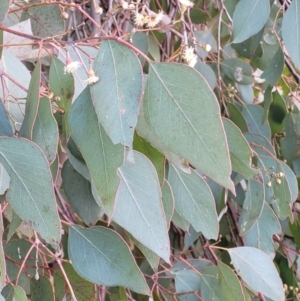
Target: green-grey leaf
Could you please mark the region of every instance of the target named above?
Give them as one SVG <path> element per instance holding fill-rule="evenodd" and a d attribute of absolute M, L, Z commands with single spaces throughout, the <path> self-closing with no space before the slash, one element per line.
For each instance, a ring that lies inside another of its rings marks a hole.
<path fill-rule="evenodd" d="M 229 157 L 228 147 L 220 115 L 220 110 L 215 96 L 203 78 L 193 69 L 187 66 L 173 63 L 152 63 L 149 67 L 149 73 L 144 95 L 144 110 L 145 118 L 150 128 L 163 142 L 168 147 L 176 154 L 183 157 L 195 167 L 199 169 L 210 177 L 215 181 L 234 192 L 234 186 L 230 178 L 231 169 Z"/>
<path fill-rule="evenodd" d="M 41 301 L 39 300 L 48 301 L 53 301 L 54 297 L 54 294 L 51 282 L 50 281 L 46 276 L 39 275 L 39 279 L 37 280 L 34 278 L 31 279 L 30 284 L 30 291 L 31 295 L 30 300 L 33 301 Z"/>
<path fill-rule="evenodd" d="M 229 148 L 231 161 L 233 170 L 243 175 L 247 179 L 253 178 L 254 172 L 250 166 L 251 162 L 252 153 L 250 147 L 248 143 L 239 129 L 234 123 L 227 119 L 223 118 L 223 122 L 225 129 L 227 137 Z"/>
<path fill-rule="evenodd" d="M 56 121 L 53 115 L 50 101 L 46 96 L 40 99 L 36 118 L 34 123 L 32 135 L 32 139 L 42 150 L 50 163 L 54 161 L 56 157 L 57 148 L 59 135 L 58 128 Z"/>
<path fill-rule="evenodd" d="M 291 196 L 291 198 L 290 203 L 292 204 L 297 200 L 299 188 L 298 190 L 298 184 L 296 176 L 292 169 L 284 162 L 283 161 L 279 161 L 279 163 L 280 163 L 285 177 L 288 183 L 289 188 Z"/>
<path fill-rule="evenodd" d="M 87 180 L 73 168 L 68 159 L 64 164 L 62 171 L 62 175 L 64 191 L 72 208 L 83 220 L 87 225 L 91 225 L 97 222 L 98 219 L 103 215 L 103 211 L 96 202 L 93 196 L 91 189 L 91 183 Z"/>
<path fill-rule="evenodd" d="M 207 183 L 197 173 L 192 170 L 190 175 L 177 169 L 170 164 L 169 169 L 168 179 L 174 195 L 176 211 L 191 223 L 197 232 L 201 231 L 207 239 L 217 239 L 219 230 L 219 225 L 214 198 Z"/>
<path fill-rule="evenodd" d="M 72 287 L 77 300 L 78 301 L 94 301 L 95 297 L 95 293 L 96 289 L 94 284 L 84 279 L 74 270 L 73 266 L 69 263 L 64 262 L 62 265 L 65 272 Z M 55 296 L 57 298 L 54 300 L 63 300 L 64 296 L 67 296 L 66 300 L 71 300 L 71 294 L 69 289 L 65 281 L 64 282 L 64 277 L 59 267 L 56 267 L 53 272 Z"/>
<path fill-rule="evenodd" d="M 60 242 L 61 231 L 60 220 L 57 211 L 50 169 L 46 159 L 38 147 L 29 141 L 23 139 L 0 137 L 0 160 L 11 178 L 10 187 L 6 196 L 7 200 L 11 205 L 14 211 L 36 231 L 49 243 L 54 244 Z"/>
<path fill-rule="evenodd" d="M 132 43 L 135 47 L 141 51 L 146 55 L 148 54 L 149 45 L 148 40 L 148 34 L 146 33 L 141 32 L 137 32 L 132 35 Z M 139 56 L 141 63 L 143 66 L 145 62 L 145 58 L 141 56 Z"/>
<path fill-rule="evenodd" d="M 32 76 L 28 90 L 28 92 L 26 102 L 25 115 L 23 123 L 19 132 L 19 136 L 32 140 L 32 134 L 34 125 L 38 111 L 40 99 L 39 91 L 40 87 L 41 73 L 41 65 L 39 61 L 38 62 L 32 74 Z"/>
<path fill-rule="evenodd" d="M 270 204 L 271 204 L 279 219 L 284 220 L 287 216 L 293 221 L 293 215 L 291 211 L 290 205 L 292 202 L 290 189 L 287 180 L 285 176 L 281 177 L 277 175 L 283 171 L 282 166 L 278 160 L 268 155 L 260 155 L 258 158 L 258 167 L 261 168 L 263 174 L 265 174 L 264 177 L 267 181 L 265 180 L 265 200 Z M 266 185 L 270 181 L 271 185 L 270 187 Z M 270 171 L 274 175 L 270 177 Z"/>
<path fill-rule="evenodd" d="M 174 211 L 174 207 L 175 205 L 174 200 L 173 193 L 170 186 L 169 182 L 165 179 L 161 188 L 162 192 L 162 199 L 164 210 L 166 217 L 167 224 L 169 230 L 171 221 Z"/>
<path fill-rule="evenodd" d="M 26 296 L 26 294 L 23 288 L 22 287 L 11 284 L 7 284 L 2 290 L 1 293 L 4 298 L 5 296 L 5 301 L 26 301 L 28 300 Z"/>
<path fill-rule="evenodd" d="M 2 0 L 0 4 L 0 23 L 1 25 L 4 21 L 9 10 L 11 2 L 11 0 Z"/>
<path fill-rule="evenodd" d="M 117 174 L 117 168 L 122 164 L 124 155 L 124 149 L 122 145 L 114 145 L 111 141 L 98 121 L 91 99 L 89 87 L 86 87 L 73 104 L 70 111 L 69 120 L 71 134 L 76 144 L 80 149 L 82 155 L 86 163 L 90 173 L 92 183 L 95 187 L 103 205 L 107 215 L 111 216 L 116 193 L 120 180 Z"/>
<path fill-rule="evenodd" d="M 167 262 L 169 262 L 170 250 L 166 219 L 163 206 L 160 186 L 156 170 L 149 159 L 142 154 L 134 151 L 134 164 L 127 161 L 118 169 L 118 173 L 121 179 L 116 198 L 112 220 L 117 223 L 125 229 L 140 242 L 161 257 Z"/>
<path fill-rule="evenodd" d="M 245 301 L 245 297 L 242 288 L 241 284 L 235 273 L 232 270 L 232 269 L 225 264 L 220 261 L 218 261 L 218 272 L 221 289 L 225 300 L 228 301 Z"/>
<path fill-rule="evenodd" d="M 237 106 L 231 103 L 228 103 L 227 106 L 229 112 L 230 118 L 240 129 L 243 133 L 248 132 L 248 129 L 247 124 L 244 117 L 243 116 L 241 112 L 237 107 Z"/>
<path fill-rule="evenodd" d="M 281 232 L 281 227 L 278 219 L 273 211 L 267 203 L 264 203 L 263 210 L 259 218 L 250 230 L 247 231 L 244 236 L 245 240 L 247 246 L 250 246 L 261 250 L 267 254 L 272 258 L 274 258 L 275 254 L 273 238 L 273 235 L 280 234 Z"/>
<path fill-rule="evenodd" d="M 266 90 L 264 94 L 264 112 L 262 118 L 262 124 L 263 124 L 268 120 L 269 110 L 270 107 L 273 101 L 272 90 L 274 88 L 269 86 Z"/>
<path fill-rule="evenodd" d="M 173 214 L 172 218 L 172 222 L 177 226 L 183 230 L 185 231 L 189 231 L 188 230 L 190 226 L 190 222 L 186 220 L 183 216 L 179 215 L 179 214 L 176 210 L 175 208 Z"/>
<path fill-rule="evenodd" d="M 238 83 L 242 85 L 249 85 L 253 83 L 252 73 L 252 69 L 250 65 L 243 60 L 238 58 L 230 58 L 232 59 L 227 59 L 223 61 L 221 65 L 221 69 L 226 75 L 226 76 L 234 82 Z"/>
<path fill-rule="evenodd" d="M 233 16 L 233 43 L 240 43 L 259 32 L 263 27 L 267 21 L 269 16 L 270 10 L 270 5 L 269 0 L 251 0 L 253 1 L 245 0 L 240 0 L 236 6 Z"/>
<path fill-rule="evenodd" d="M 207 64 L 201 63 L 203 62 L 198 61 L 195 66 L 194 68 L 200 73 L 207 82 L 212 90 L 215 88 L 216 84 L 216 76 L 212 68 Z"/>
<path fill-rule="evenodd" d="M 164 141 L 159 138 L 150 128 L 148 124 L 145 119 L 143 106 L 141 106 L 136 129 L 137 134 L 141 137 L 142 137 L 167 158 L 173 164 L 177 167 L 185 171 L 189 172 L 190 168 L 186 160 L 179 156 L 174 153 L 164 142 Z"/>
<path fill-rule="evenodd" d="M 165 173 L 165 157 L 155 148 L 147 141 L 143 138 L 136 134 L 134 135 L 133 146 L 134 150 L 138 151 L 142 153 L 149 158 L 155 167 L 161 184 L 162 184 L 164 179 Z"/>
<path fill-rule="evenodd" d="M 209 300 L 222 301 L 224 300 L 223 293 L 221 289 L 218 273 L 218 268 L 214 266 L 210 266 L 204 270 L 200 275 L 201 279 L 201 296 L 202 296 L 204 300 Z"/>
<path fill-rule="evenodd" d="M 1 99 L 0 102 L 0 136 L 12 136 L 13 134 L 12 128 L 9 122 L 8 117 L 6 111 L 6 110 L 2 101 Z"/>
<path fill-rule="evenodd" d="M 264 71 L 262 75 L 261 76 L 262 79 L 266 79 L 266 83 L 271 86 L 274 86 L 277 82 L 281 76 L 283 71 L 284 65 L 284 56 L 282 51 L 281 48 L 279 48 L 272 60 L 269 66 Z"/>
<path fill-rule="evenodd" d="M 64 64 L 60 60 L 53 56 L 51 62 L 49 73 L 49 85 L 52 93 L 54 93 L 55 97 L 59 97 L 60 101 L 58 102 L 58 106 L 63 109 L 64 113 L 62 116 L 62 128 L 65 139 L 68 140 L 69 138 L 70 132 L 68 120 L 68 117 L 74 94 L 74 78 L 72 74 L 64 72 Z"/>
<path fill-rule="evenodd" d="M 291 114 L 287 114 L 289 115 L 286 115 L 282 123 L 283 127 L 283 132 L 284 130 L 285 135 L 279 140 L 281 148 L 281 152 L 285 160 L 290 164 L 292 161 L 296 156 L 297 152 L 299 149 L 299 147 L 297 143 L 297 136 L 295 124 Z"/>
<path fill-rule="evenodd" d="M 262 212 L 264 204 L 265 197 L 263 184 L 255 180 L 249 180 L 246 193 L 246 197 L 244 201 L 242 214 L 239 221 L 240 225 L 240 232 L 242 235 L 248 231 L 254 224 L 260 216 Z"/>
<path fill-rule="evenodd" d="M 283 289 L 283 284 L 280 278 L 277 270 L 275 266 L 270 257 L 260 250 L 252 247 L 239 247 L 235 248 L 228 249 L 228 252 L 231 258 L 233 264 L 236 270 L 239 275 L 252 290 L 260 292 L 264 295 L 274 300 L 279 301 L 284 301 L 285 297 Z"/>
<path fill-rule="evenodd" d="M 300 0 L 293 0 L 289 6 L 283 17 L 282 26 L 282 37 L 286 48 L 293 62 L 297 68 L 300 68 L 300 34 L 299 36 L 300 28 Z"/>
<path fill-rule="evenodd" d="M 154 271 L 157 271 L 159 263 L 160 257 L 155 253 L 153 251 L 146 247 L 132 236 L 128 233 L 127 233 L 129 237 L 140 250 L 142 252 L 146 259 L 149 263 L 151 267 Z"/>
<path fill-rule="evenodd" d="M 242 113 L 244 117 L 246 120 L 248 128 L 250 133 L 257 134 L 261 135 L 265 137 L 270 141 L 271 141 L 271 131 L 268 122 L 264 124 L 262 124 L 263 110 L 264 109 L 259 106 L 255 105 L 247 105 L 243 107 Z"/>
<path fill-rule="evenodd" d="M 94 227 L 87 229 L 77 226 L 72 226 L 69 233 L 68 252 L 74 268 L 82 277 L 96 284 L 110 286 L 123 286 L 132 290 L 138 293 L 150 295 L 150 292 L 143 275 L 136 264 L 129 248 L 119 234 L 110 229 L 102 227 Z"/>
<path fill-rule="evenodd" d="M 42 38 L 48 38 L 55 35 L 57 39 L 59 34 L 62 37 L 65 31 L 64 26 L 64 21 L 61 16 L 61 8 L 55 4 L 46 4 L 48 5 L 34 6 L 25 11 L 22 16 L 22 21 L 30 17 L 32 30 L 33 34 Z"/>
<path fill-rule="evenodd" d="M 114 144 L 121 143 L 131 148 L 132 144 L 134 131 L 137 121 L 142 93 L 142 71 L 140 63 L 134 52 L 127 47 L 117 42 L 107 40 L 102 42 L 100 49 L 95 59 L 94 66 L 94 71 L 99 78 L 98 82 L 91 86 L 91 91 L 92 101 L 99 121 Z"/>

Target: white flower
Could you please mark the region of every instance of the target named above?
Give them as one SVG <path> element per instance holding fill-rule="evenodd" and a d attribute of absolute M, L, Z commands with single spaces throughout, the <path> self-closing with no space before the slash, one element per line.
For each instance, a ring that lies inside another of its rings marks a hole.
<path fill-rule="evenodd" d="M 88 72 L 88 79 L 86 81 L 88 85 L 90 85 L 94 84 L 99 81 L 99 77 L 97 76 L 96 75 L 92 69 L 91 68 Z"/>
<path fill-rule="evenodd" d="M 194 52 L 194 48 L 192 47 L 186 47 L 183 54 L 183 58 L 189 66 L 194 67 L 197 62 L 197 56 Z"/>
<path fill-rule="evenodd" d="M 76 61 L 72 61 L 68 63 L 64 68 L 64 72 L 65 74 L 67 73 L 71 73 L 75 71 L 81 66 L 80 62 Z"/>
<path fill-rule="evenodd" d="M 163 11 L 159 11 L 159 13 L 158 14 L 154 13 L 151 14 L 148 18 L 147 27 L 153 28 L 154 27 L 163 19 L 163 15 L 164 15 Z"/>
<path fill-rule="evenodd" d="M 212 48 L 210 44 L 206 44 L 205 47 L 205 51 L 210 52 Z"/>
<path fill-rule="evenodd" d="M 252 74 L 254 78 L 254 79 L 257 83 L 261 83 L 265 82 L 265 79 L 262 79 L 260 76 L 262 75 L 263 71 L 258 68 L 252 73 Z"/>
<path fill-rule="evenodd" d="M 182 10 L 187 10 L 185 9 L 190 8 L 194 6 L 194 3 L 192 1 L 188 0 L 179 0 L 180 3 L 182 7 Z"/>
<path fill-rule="evenodd" d="M 139 26 L 143 26 L 144 24 L 148 23 L 148 19 L 149 19 L 147 15 L 145 14 L 143 14 L 136 12 L 134 16 L 134 21 L 135 25 Z"/>

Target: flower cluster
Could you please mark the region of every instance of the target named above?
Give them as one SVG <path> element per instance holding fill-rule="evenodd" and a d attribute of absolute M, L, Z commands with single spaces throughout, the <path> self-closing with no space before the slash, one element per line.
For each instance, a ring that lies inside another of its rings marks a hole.
<path fill-rule="evenodd" d="M 183 54 L 183 56 L 182 56 L 184 60 L 189 66 L 194 67 L 197 62 L 197 55 L 195 54 L 194 47 L 187 47 L 189 46 L 185 47 Z"/>
<path fill-rule="evenodd" d="M 146 24 L 148 26 L 146 27 L 152 28 L 156 26 L 163 18 L 164 15 L 162 11 L 159 11 L 157 14 L 153 12 L 151 12 L 148 14 L 144 12 L 140 13 L 139 12 L 135 12 L 134 18 L 134 22 L 136 26 L 142 26 Z"/>
<path fill-rule="evenodd" d="M 280 178 L 284 177 L 285 174 L 282 172 L 278 172 L 280 173 L 275 173 L 277 174 L 273 173 L 272 172 L 271 177 L 276 178 L 276 182 L 279 186 L 282 182 Z M 271 179 L 266 185 L 269 187 L 273 186 L 272 185 Z"/>
<path fill-rule="evenodd" d="M 72 73 L 78 69 L 81 65 L 80 62 L 76 61 L 71 61 L 67 62 L 67 63 L 64 68 L 64 72 L 65 74 L 68 73 Z"/>

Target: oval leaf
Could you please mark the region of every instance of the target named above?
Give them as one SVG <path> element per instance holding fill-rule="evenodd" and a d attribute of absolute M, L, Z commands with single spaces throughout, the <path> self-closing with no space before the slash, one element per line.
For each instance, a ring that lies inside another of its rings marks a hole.
<path fill-rule="evenodd" d="M 167 262 L 169 262 L 170 250 L 166 218 L 163 207 L 161 191 L 157 173 L 150 160 L 142 154 L 134 151 L 134 155 L 135 163 L 133 164 L 127 161 L 118 169 L 118 173 L 121 179 L 121 182 L 117 194 L 115 204 L 115 208 L 111 219 L 124 228 L 141 243 L 161 257 Z"/>
<path fill-rule="evenodd" d="M 171 63 L 152 63 L 149 67 L 149 73 L 144 96 L 144 110 L 145 118 L 149 126 L 164 144 L 177 154 L 183 157 L 191 163 L 194 167 L 198 168 L 210 177 L 215 181 L 234 192 L 234 187 L 230 178 L 231 168 L 227 143 L 220 115 L 220 109 L 217 100 L 215 96 L 202 76 L 193 69 L 187 66 Z"/>
<path fill-rule="evenodd" d="M 221 289 L 225 300 L 228 301 L 245 301 L 245 297 L 242 288 L 240 281 L 230 267 L 229 267 L 225 264 L 219 261 L 218 264 L 218 272 Z"/>
<path fill-rule="evenodd" d="M 150 292 L 143 275 L 134 260 L 129 248 L 119 234 L 110 229 L 102 227 L 96 227 L 85 229 L 79 226 L 72 226 L 69 233 L 68 252 L 74 268 L 82 277 L 96 284 L 110 286 L 123 286 L 132 290 L 138 293 L 150 295 Z"/>
<path fill-rule="evenodd" d="M 69 120 L 71 134 L 76 144 L 80 150 L 89 170 L 92 184 L 94 185 L 103 205 L 107 215 L 111 216 L 116 192 L 117 191 L 120 180 L 117 174 L 117 168 L 123 163 L 124 149 L 122 145 L 114 145 L 111 141 L 98 121 L 91 99 L 89 87 L 86 87 L 73 104 L 70 111 Z"/>
<path fill-rule="evenodd" d="M 6 170 L 11 178 L 10 187 L 6 196 L 7 200 L 11 205 L 13 209 L 19 216 L 23 220 L 24 220 L 48 242 L 54 244 L 60 241 L 61 232 L 60 220 L 57 211 L 55 197 L 52 182 L 52 178 L 48 164 L 46 159 L 40 150 L 32 143 L 23 139 L 0 137 L 0 160 Z"/>
<path fill-rule="evenodd" d="M 277 270 L 275 266 L 270 257 L 260 250 L 250 247 L 239 247 L 235 248 L 228 249 L 228 252 L 231 258 L 233 264 L 236 270 L 239 275 L 252 290 L 260 292 L 266 296 L 274 300 L 279 301 L 284 301 L 285 299 L 283 288 L 283 284 L 280 278 Z"/>
<path fill-rule="evenodd" d="M 169 169 L 168 179 L 174 195 L 176 211 L 186 219 L 191 222 L 192 225 L 197 232 L 201 231 L 207 239 L 217 239 L 219 230 L 219 225 L 214 198 L 209 187 L 206 183 L 197 173 L 193 171 L 189 174 L 183 172 L 177 169 L 170 164 Z"/>
<path fill-rule="evenodd" d="M 253 1 L 245 0 L 240 0 L 236 6 L 233 16 L 233 43 L 239 43 L 244 41 L 255 34 L 259 32 L 263 27 L 267 21 L 269 16 L 270 10 L 270 4 L 269 0 L 251 0 Z"/>
<path fill-rule="evenodd" d="M 37 114 L 33 127 L 32 135 L 32 139 L 43 151 L 45 155 L 50 163 L 54 161 L 56 157 L 57 148 L 59 135 L 58 127 L 55 119 L 53 115 L 50 100 L 46 97 L 42 97 L 39 102 Z"/>
<path fill-rule="evenodd" d="M 91 87 L 91 92 L 93 104 L 99 121 L 114 144 L 120 143 L 132 148 L 133 135 L 137 120 L 142 92 L 142 71 L 140 63 L 136 55 L 127 47 L 117 42 L 108 40 L 102 42 L 101 46 L 94 63 L 94 70 L 100 80 Z"/>
<path fill-rule="evenodd" d="M 223 118 L 223 122 L 225 129 L 229 146 L 230 156 L 233 170 L 243 175 L 247 179 L 254 177 L 254 172 L 250 166 L 252 154 L 250 147 L 248 143 L 237 126 L 234 123 L 227 119 Z"/>
<path fill-rule="evenodd" d="M 300 34 L 299 36 L 300 28 L 300 0 L 293 0 L 289 6 L 283 17 L 282 26 L 282 37 L 286 48 L 293 62 L 297 68 L 300 68 Z"/>

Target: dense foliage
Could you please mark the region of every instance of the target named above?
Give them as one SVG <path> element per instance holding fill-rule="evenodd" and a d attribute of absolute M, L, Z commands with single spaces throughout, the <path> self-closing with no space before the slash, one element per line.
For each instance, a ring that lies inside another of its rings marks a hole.
<path fill-rule="evenodd" d="M 300 239 L 298 185 L 300 174 L 300 105 L 299 101 L 300 57 L 300 0 L 150 0 L 59 0 L 0 0 L 0 234 L 0 300 L 41 300 L 114 301 L 118 300 L 195 301 L 300 300 L 298 289 L 300 278 Z"/>

